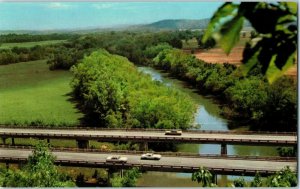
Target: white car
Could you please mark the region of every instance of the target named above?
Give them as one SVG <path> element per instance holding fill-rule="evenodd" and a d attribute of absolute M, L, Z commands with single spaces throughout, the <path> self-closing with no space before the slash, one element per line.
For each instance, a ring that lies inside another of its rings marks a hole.
<path fill-rule="evenodd" d="M 161 155 L 159 154 L 149 153 L 145 153 L 147 154 L 142 154 L 141 157 L 141 159 L 150 160 L 160 160 L 161 159 Z"/>
<path fill-rule="evenodd" d="M 166 132 L 165 130 L 165 135 L 181 135 L 182 133 L 182 131 L 180 130 L 167 130 Z"/>
<path fill-rule="evenodd" d="M 111 162 L 122 163 L 126 163 L 128 159 L 127 157 L 115 156 L 110 156 L 106 158 L 106 162 Z"/>

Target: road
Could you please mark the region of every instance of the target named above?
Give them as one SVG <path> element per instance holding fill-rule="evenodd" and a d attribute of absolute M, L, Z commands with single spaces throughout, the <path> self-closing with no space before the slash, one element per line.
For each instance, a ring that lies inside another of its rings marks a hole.
<path fill-rule="evenodd" d="M 238 174 L 245 173 L 245 175 L 254 175 L 256 170 L 257 171 L 273 173 L 280 170 L 285 166 L 289 166 L 294 172 L 296 170 L 297 162 L 287 161 L 282 161 L 268 160 L 269 161 L 262 160 L 244 160 L 240 159 L 220 158 L 194 157 L 179 157 L 163 156 L 160 161 L 154 160 L 141 160 L 139 155 L 129 154 L 123 155 L 129 158 L 125 165 L 119 165 L 119 168 L 126 168 L 126 164 L 128 164 L 127 167 L 138 166 L 142 165 L 150 168 L 147 170 L 160 171 L 169 171 L 188 172 L 192 172 L 197 169 L 201 166 L 205 167 L 211 170 L 217 170 L 218 173 Z M 57 161 L 67 162 L 70 161 L 76 161 L 71 165 L 76 165 L 76 162 L 86 162 L 82 164 L 89 164 L 89 167 L 109 167 L 111 166 L 117 168 L 117 165 L 106 165 L 106 158 L 113 154 L 108 153 L 76 152 L 52 152 L 56 158 Z M 27 149 L 12 149 L 0 148 L 0 159 L 7 158 L 27 158 L 31 151 Z M 64 164 L 68 166 L 68 163 Z M 190 167 L 189 169 L 184 167 Z"/>
<path fill-rule="evenodd" d="M 205 132 L 183 132 L 182 136 L 167 135 L 162 131 L 147 131 L 125 130 L 97 130 L 53 129 L 19 128 L 0 128 L 0 137 L 9 137 L 24 138 L 33 137 L 50 138 L 73 139 L 95 140 L 112 141 L 141 141 L 156 142 L 160 141 L 165 142 L 169 141 L 170 142 L 198 143 L 206 143 L 221 144 L 219 143 L 246 145 L 273 145 L 277 146 L 282 145 L 289 146 L 293 146 L 297 145 L 297 135 L 271 134 L 240 134 L 228 132 L 229 133 L 223 132 L 215 132 L 211 133 Z"/>

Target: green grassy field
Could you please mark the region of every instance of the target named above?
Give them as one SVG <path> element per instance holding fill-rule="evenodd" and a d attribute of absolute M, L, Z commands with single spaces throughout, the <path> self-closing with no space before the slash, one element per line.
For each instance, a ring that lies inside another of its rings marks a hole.
<path fill-rule="evenodd" d="M 52 125 L 78 125 L 82 114 L 76 109 L 75 104 L 70 101 L 70 97 L 68 94 L 71 92 L 70 83 L 72 76 L 70 72 L 66 71 L 49 71 L 46 60 L 41 60 L 35 61 L 0 66 L 0 124 L 21 124 L 25 125 L 29 124 Z"/>
<path fill-rule="evenodd" d="M 40 45 L 41 46 L 54 44 L 66 42 L 66 40 L 47 40 L 49 41 L 44 41 L 30 42 L 14 43 L 6 43 L 0 44 L 0 49 L 7 49 L 12 48 L 17 46 L 18 47 L 34 47 L 32 46 Z"/>

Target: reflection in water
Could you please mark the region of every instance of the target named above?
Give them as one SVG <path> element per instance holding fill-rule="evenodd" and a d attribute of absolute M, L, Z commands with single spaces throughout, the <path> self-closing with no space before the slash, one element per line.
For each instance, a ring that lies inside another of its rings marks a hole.
<path fill-rule="evenodd" d="M 221 118 L 208 113 L 205 108 L 205 106 L 202 106 L 200 105 L 196 113 L 195 118 L 195 123 L 197 123 L 201 125 L 201 130 L 228 130 L 227 123 L 227 121 Z"/>
<path fill-rule="evenodd" d="M 180 176 L 179 174 L 164 172 L 148 172 L 144 174 L 143 175 L 137 182 L 137 186 L 140 187 L 150 187 L 148 186 L 155 187 L 196 187 L 200 185 L 196 182 L 193 182 L 191 179 L 191 174 L 187 175 Z"/>
<path fill-rule="evenodd" d="M 138 67 L 139 70 L 144 73 L 148 74 L 153 78 L 151 79 L 159 81 L 169 86 L 171 86 L 189 95 L 194 102 L 198 107 L 196 112 L 195 114 L 195 118 L 194 122 L 200 125 L 202 127 L 198 129 L 205 130 L 228 130 L 228 122 L 227 120 L 222 118 L 220 114 L 220 110 L 219 106 L 215 103 L 214 103 L 213 99 L 210 99 L 198 94 L 194 89 L 188 87 L 186 83 L 182 81 L 175 79 L 170 78 L 168 73 L 166 73 L 160 72 L 152 68 L 148 67 Z"/>
<path fill-rule="evenodd" d="M 189 95 L 198 107 L 195 117 L 194 123 L 200 125 L 200 128 L 194 128 L 192 129 L 211 130 L 222 130 L 224 131 L 229 130 L 228 125 L 229 121 L 224 118 L 220 115 L 220 108 L 218 104 L 212 99 L 208 97 L 198 94 L 196 90 L 188 86 L 185 82 L 175 79 L 171 78 L 168 73 L 164 73 L 156 70 L 149 67 L 139 67 L 138 69 L 142 72 L 148 74 L 155 80 L 162 82 L 168 86 L 176 88 L 185 93 Z M 156 186 L 163 187 L 174 186 L 178 187 L 183 186 L 187 187 L 190 186 L 200 186 L 195 182 L 191 182 L 191 174 L 183 173 L 170 173 L 150 172 L 146 172 L 139 180 L 137 186 Z M 276 147 L 249 146 L 235 145 L 227 145 L 227 151 L 228 155 L 240 155 L 259 156 L 273 156 L 277 155 Z M 178 144 L 178 150 L 182 152 L 187 152 L 205 154 L 220 154 L 221 149 L 220 145 L 212 144 Z M 229 176 L 220 175 L 218 178 L 218 186 L 226 186 L 228 179 L 235 179 L 235 176 Z M 252 177 L 245 177 L 245 180 L 251 180 Z"/>

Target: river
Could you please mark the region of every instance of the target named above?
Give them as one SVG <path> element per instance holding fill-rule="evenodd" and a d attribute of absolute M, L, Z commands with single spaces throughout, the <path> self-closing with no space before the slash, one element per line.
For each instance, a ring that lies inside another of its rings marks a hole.
<path fill-rule="evenodd" d="M 172 77 L 167 73 L 148 67 L 137 67 L 142 72 L 151 75 L 152 79 L 162 82 L 169 87 L 173 87 L 189 95 L 197 106 L 197 110 L 194 117 L 194 122 L 200 125 L 200 127 L 194 129 L 209 130 L 224 130 L 222 131 L 230 130 L 228 126 L 229 122 L 230 121 L 221 116 L 220 104 L 215 100 L 213 96 L 205 96 L 198 93 L 198 91 L 190 86 L 185 82 Z M 137 181 L 137 186 L 168 187 L 188 187 L 199 186 L 199 184 L 191 181 L 191 174 L 183 173 L 170 173 L 152 172 L 148 172 L 143 174 L 141 178 Z M 277 155 L 276 147 L 249 146 L 227 145 L 227 151 L 228 155 L 235 155 L 272 156 Z M 180 144 L 178 147 L 179 151 L 184 152 L 190 152 L 204 154 L 220 154 L 221 149 L 220 145 L 204 144 Z M 237 177 L 234 176 L 218 175 L 218 186 L 226 186 L 227 181 Z M 252 178 L 250 177 L 245 177 L 246 181 Z M 246 130 L 248 128 L 246 127 L 238 129 Z"/>

